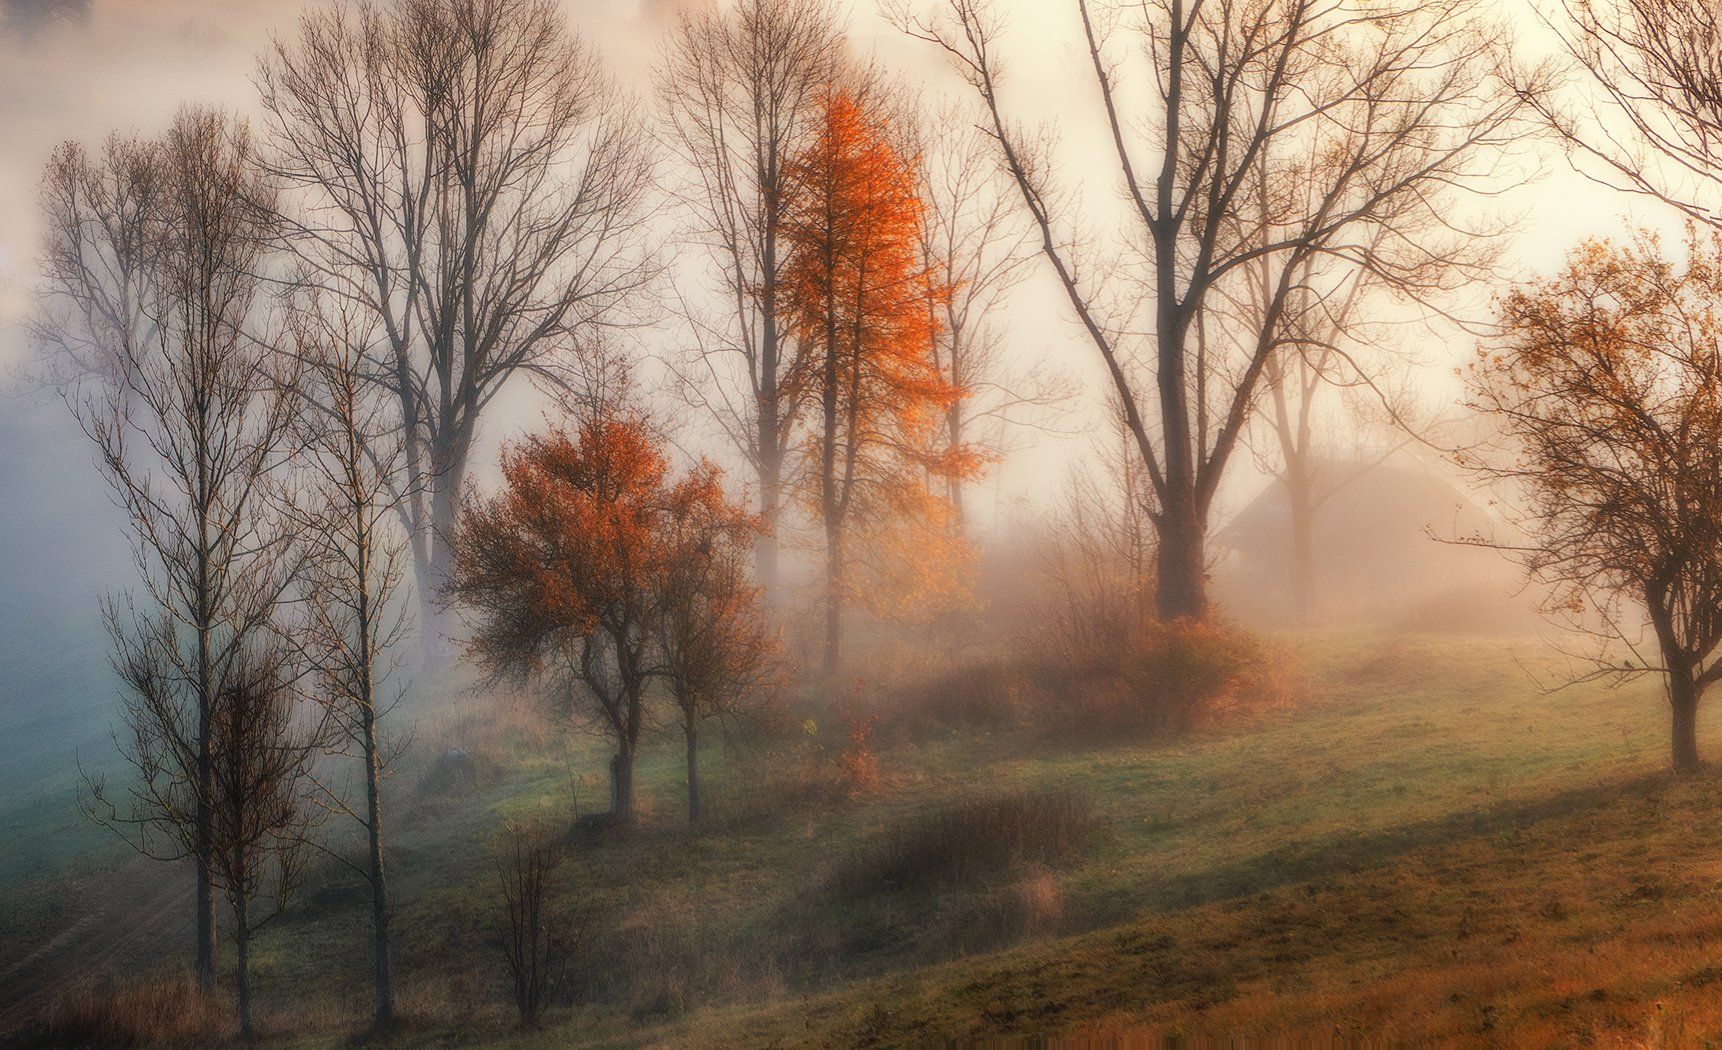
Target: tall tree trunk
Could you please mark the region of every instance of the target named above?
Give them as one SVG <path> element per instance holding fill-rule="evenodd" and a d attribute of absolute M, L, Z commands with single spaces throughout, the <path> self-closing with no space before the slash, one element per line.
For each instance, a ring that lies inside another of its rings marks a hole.
<path fill-rule="evenodd" d="M 773 451 L 768 457 L 762 456 L 759 470 L 760 488 L 760 516 L 762 528 L 757 540 L 755 554 L 755 572 L 766 610 L 773 613 L 779 606 L 779 548 L 778 525 L 781 503 L 781 459 Z"/>
<path fill-rule="evenodd" d="M 207 515 L 208 467 L 200 460 L 198 468 L 197 575 L 194 613 L 197 625 L 196 684 L 198 705 L 195 824 L 196 909 L 195 922 L 196 931 L 195 974 L 197 987 L 206 994 L 217 988 L 217 931 L 212 870 L 215 862 L 213 805 L 215 782 L 213 734 L 215 687 L 211 650 L 211 623 L 216 619 L 212 609 Z"/>
<path fill-rule="evenodd" d="M 1670 671 L 1668 684 L 1672 718 L 1672 762 L 1674 770 L 1679 773 L 1688 773 L 1698 770 L 1700 763 L 1697 745 L 1696 718 L 1701 689 L 1691 681 L 1691 674 L 1683 670 Z"/>
<path fill-rule="evenodd" d="M 756 574 L 768 612 L 779 608 L 779 542 L 778 531 L 782 494 L 782 426 L 778 373 L 781 350 L 777 311 L 777 212 L 773 198 L 768 200 L 762 262 L 763 282 L 761 301 L 762 338 L 758 385 L 757 422 L 761 517 L 763 526 L 756 550 Z"/>
<path fill-rule="evenodd" d="M 684 728 L 686 751 L 686 769 L 688 800 L 688 818 L 690 823 L 697 823 L 701 816 L 701 797 L 698 764 L 698 732 L 697 719 L 689 716 Z"/>
<path fill-rule="evenodd" d="M 428 539 L 429 554 L 428 565 L 420 566 L 420 596 L 424 647 L 427 667 L 448 667 L 454 660 L 453 637 L 454 633 L 453 614 L 442 604 L 442 594 L 454 568 L 452 537 L 458 514 L 460 490 L 464 480 L 465 450 L 443 450 L 433 457 L 438 469 L 431 479 L 431 535 Z"/>
<path fill-rule="evenodd" d="M 1289 568 L 1295 619 L 1298 625 L 1307 626 L 1314 619 L 1316 583 L 1313 540 L 1314 520 L 1314 507 L 1309 479 L 1301 474 L 1289 472 L 1282 479 L 1287 488 L 1290 517 L 1291 558 Z"/>
<path fill-rule="evenodd" d="M 633 782 L 635 758 L 633 744 L 624 739 L 618 742 L 618 750 L 612 759 L 611 770 L 612 817 L 620 824 L 631 824 L 634 814 L 634 786 Z"/>
<path fill-rule="evenodd" d="M 217 966 L 215 907 L 214 893 L 210 873 L 210 861 L 207 845 L 203 845 L 195 859 L 196 875 L 196 895 L 195 899 L 196 923 L 195 982 L 200 992 L 213 992 L 217 986 Z M 201 842 L 207 844 L 209 820 L 200 803 L 198 819 L 199 825 L 198 836 Z"/>
<path fill-rule="evenodd" d="M 389 926 L 389 910 L 381 841 L 380 786 L 374 712 L 366 712 L 364 728 L 364 745 L 366 760 L 367 815 L 369 836 L 369 872 L 372 894 L 374 955 L 374 1023 L 379 1028 L 391 1027 L 394 1021 Z"/>
<path fill-rule="evenodd" d="M 841 527 L 833 522 L 827 525 L 826 595 L 825 638 L 823 666 L 827 673 L 838 671 L 841 661 L 840 645 L 841 641 L 843 601 L 843 553 Z"/>
<path fill-rule="evenodd" d="M 1204 620 L 1208 613 L 1205 547 L 1205 530 L 1198 514 L 1193 493 L 1181 493 L 1169 486 L 1159 522 L 1157 562 L 1156 605 L 1159 617 L 1164 620 L 1187 619 Z"/>
<path fill-rule="evenodd" d="M 242 888 L 234 894 L 236 946 L 237 950 L 236 979 L 241 1037 L 248 1041 L 255 1037 L 252 996 L 249 968 L 249 946 L 250 936 L 247 895 Z"/>
<path fill-rule="evenodd" d="M 211 801 L 214 795 L 214 763 L 212 735 L 213 712 L 211 698 L 213 694 L 208 667 L 207 631 L 200 631 L 199 656 L 201 675 L 197 770 L 197 793 L 195 819 L 195 861 L 196 879 L 195 912 L 196 941 L 195 956 L 195 978 L 198 989 L 206 994 L 217 989 L 217 930 L 212 869 L 214 865 L 214 817 Z"/>

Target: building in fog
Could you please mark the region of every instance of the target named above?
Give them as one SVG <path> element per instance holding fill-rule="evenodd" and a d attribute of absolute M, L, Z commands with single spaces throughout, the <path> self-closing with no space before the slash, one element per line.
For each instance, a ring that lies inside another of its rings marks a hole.
<path fill-rule="evenodd" d="M 1311 622 L 1378 622 L 1423 629 L 1490 632 L 1523 629 L 1534 623 L 1518 567 L 1501 552 L 1454 541 L 1479 535 L 1500 538 L 1507 527 L 1449 480 L 1411 467 L 1330 462 L 1322 466 L 1318 490 L 1329 493 L 1315 512 L 1311 540 L 1313 594 Z M 1283 625 L 1296 619 L 1292 574 L 1294 563 L 1290 505 L 1285 487 L 1273 480 L 1217 534 L 1213 552 L 1215 588 L 1227 610 L 1244 621 Z"/>

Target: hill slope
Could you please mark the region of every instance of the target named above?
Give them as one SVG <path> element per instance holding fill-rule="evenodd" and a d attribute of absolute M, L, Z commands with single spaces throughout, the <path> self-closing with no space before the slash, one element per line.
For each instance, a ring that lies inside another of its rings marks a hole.
<path fill-rule="evenodd" d="M 1021 733 L 957 731 L 881 747 L 881 786 L 855 799 L 831 793 L 816 776 L 829 762 L 830 725 L 800 744 L 712 753 L 713 822 L 692 832 L 680 824 L 677 754 L 660 744 L 643 772 L 652 814 L 631 838 L 567 843 L 568 903 L 588 916 L 586 1006 L 554 1012 L 537 1033 L 510 1024 L 487 939 L 495 904 L 486 849 L 504 817 L 568 818 L 571 792 L 591 809 L 602 756 L 505 717 L 482 695 L 424 713 L 407 768 L 393 782 L 401 997 L 412 1025 L 392 1045 L 889 1045 L 966 1037 L 1137 1033 L 1367 1035 L 1528 1043 L 1643 1041 L 1649 1034 L 1722 1029 L 1722 985 L 1713 958 L 1722 925 L 1722 824 L 1712 775 L 1679 785 L 1666 780 L 1666 716 L 1655 684 L 1542 692 L 1525 673 L 1554 669 L 1541 646 L 1460 639 L 1392 639 L 1358 635 L 1282 638 L 1308 680 L 1300 706 L 1174 743 L 1060 747 Z M 342 1046 L 362 1024 L 366 996 L 363 894 L 330 869 L 268 936 L 257 975 L 265 1028 L 280 1045 Z M 975 797 L 1001 791 L 1074 793 L 1085 799 L 1095 832 L 1083 848 L 931 885 L 855 882 L 852 872 L 894 834 Z M 474 744 L 486 764 L 476 793 L 441 799 L 419 790 L 429 757 L 448 744 Z M 113 967 L 179 963 L 183 945 L 172 940 L 107 960 Z M 17 912 L 33 937 L 52 930 L 39 891 Z M 96 892 L 120 870 L 86 871 L 51 892 Z"/>

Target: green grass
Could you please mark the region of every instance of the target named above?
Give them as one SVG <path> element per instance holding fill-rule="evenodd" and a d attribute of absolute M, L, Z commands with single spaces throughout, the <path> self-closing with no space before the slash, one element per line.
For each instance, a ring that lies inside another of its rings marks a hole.
<path fill-rule="evenodd" d="M 1713 900 L 1722 872 L 1695 869 L 1722 840 L 1722 821 L 1704 806 L 1710 784 L 1664 785 L 1666 714 L 1655 683 L 1542 692 L 1526 673 L 1558 669 L 1536 644 L 1352 634 L 1281 638 L 1301 673 L 1297 704 L 1170 744 L 1057 748 L 1021 733 L 952 732 L 881 752 L 882 786 L 851 800 L 809 782 L 827 766 L 832 731 L 768 748 L 711 748 L 712 821 L 696 831 L 681 824 L 680 754 L 666 740 L 640 770 L 650 815 L 625 841 L 570 844 L 568 902 L 592 917 L 591 955 L 604 964 L 580 1013 L 554 1012 L 541 1032 L 518 1033 L 508 1022 L 485 936 L 492 910 L 487 845 L 505 817 L 568 821 L 572 782 L 590 810 L 600 796 L 601 751 L 495 722 L 481 696 L 424 722 L 410 762 L 392 782 L 398 962 L 411 1027 L 398 1045 L 534 1045 L 739 1042 L 848 1045 L 1065 1031 L 1292 1032 L 1370 1031 L 1459 1039 L 1483 1030 L 1572 1033 L 1521 1003 L 1483 1010 L 1442 967 L 1507 965 L 1478 947 L 1493 944 L 1523 970 L 1571 954 L 1574 935 L 1611 950 L 1635 929 L 1663 931 L 1668 909 Z M 833 890 L 835 868 L 895 822 L 997 788 L 1082 791 L 1101 833 L 1083 853 L 959 889 L 907 885 L 858 898 Z M 330 868 L 265 940 L 257 978 L 267 1028 L 291 1045 L 339 1046 L 360 1023 L 367 994 L 363 896 Z M 473 741 L 493 772 L 477 797 L 450 804 L 414 801 L 414 780 L 441 745 Z M 1615 987 L 1575 1016 L 1611 1031 L 1638 1021 L 1630 1005 L 1651 992 Z M 1404 991 L 1417 972 L 1447 980 L 1439 1003 Z M 1622 910 L 1640 875 L 1660 889 Z M 162 945 L 154 960 L 174 961 L 179 945 Z"/>

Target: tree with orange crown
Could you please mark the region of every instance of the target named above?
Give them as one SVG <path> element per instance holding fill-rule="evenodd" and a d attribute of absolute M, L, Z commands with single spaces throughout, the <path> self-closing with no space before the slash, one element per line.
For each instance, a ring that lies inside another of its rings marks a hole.
<path fill-rule="evenodd" d="M 546 679 L 565 689 L 575 708 L 612 736 L 616 750 L 611 764 L 612 818 L 622 825 L 633 819 L 633 768 L 643 732 L 648 728 L 648 689 L 655 680 L 666 678 L 686 719 L 704 718 L 735 683 L 754 681 L 752 661 L 769 657 L 769 644 L 733 625 L 757 623 L 757 592 L 730 578 L 736 548 L 751 542 L 754 520 L 725 500 L 716 468 L 703 462 L 677 480 L 647 424 L 635 415 L 610 413 L 583 422 L 574 435 L 559 427 L 503 452 L 504 491 L 486 500 L 468 500 L 456 536 L 451 593 L 474 613 L 473 650 L 493 672 L 525 679 Z M 743 636 L 747 652 L 711 656 L 710 646 Z M 687 628 L 666 645 L 666 623 Z M 690 754 L 690 791 L 697 791 L 693 759 Z M 695 670 L 683 666 L 697 657 L 709 664 Z"/>
<path fill-rule="evenodd" d="M 838 667 L 845 600 L 852 586 L 849 541 L 855 533 L 887 538 L 893 512 L 911 508 L 919 519 L 938 520 L 937 497 L 927 480 L 976 472 L 979 459 L 969 450 L 942 445 L 937 436 L 946 411 L 964 393 L 943 378 L 928 353 L 937 313 L 927 308 L 948 294 L 938 275 L 921 263 L 920 228 L 925 210 L 916 192 L 915 163 L 894 146 L 888 123 L 868 91 L 830 88 L 824 102 L 820 132 L 811 147 L 792 164 L 793 201 L 787 231 L 793 253 L 783 283 L 785 314 L 807 353 L 813 428 L 803 444 L 802 486 L 814 507 L 825 537 L 825 668 Z M 947 574 L 950 553 L 941 546 L 915 555 L 920 563 L 910 574 Z"/>

